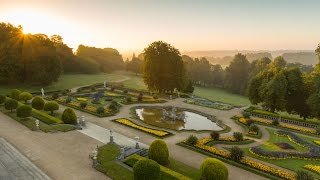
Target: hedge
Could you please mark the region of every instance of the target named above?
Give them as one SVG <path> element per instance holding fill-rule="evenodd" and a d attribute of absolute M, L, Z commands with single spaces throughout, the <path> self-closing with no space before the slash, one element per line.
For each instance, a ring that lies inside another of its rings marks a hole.
<path fill-rule="evenodd" d="M 169 180 L 191 180 L 190 178 L 183 175 L 165 167 L 161 165 L 160 166 L 160 174 L 161 172 L 162 179 Z M 140 160 L 147 159 L 136 154 L 135 154 L 128 157 L 124 160 L 124 163 L 131 167 L 133 167 L 135 163 L 139 161 Z"/>
<path fill-rule="evenodd" d="M 160 180 L 160 166 L 155 161 L 148 159 L 142 159 L 135 163 L 135 164 L 133 167 L 134 180 L 150 180 L 148 179 L 156 180 Z"/>
<path fill-rule="evenodd" d="M 46 113 L 40 111 L 33 108 L 31 115 L 33 117 L 40 120 L 41 121 L 46 123 L 47 124 L 56 124 L 54 123 L 60 124 L 64 123 L 63 121 L 55 117 L 51 116 Z"/>

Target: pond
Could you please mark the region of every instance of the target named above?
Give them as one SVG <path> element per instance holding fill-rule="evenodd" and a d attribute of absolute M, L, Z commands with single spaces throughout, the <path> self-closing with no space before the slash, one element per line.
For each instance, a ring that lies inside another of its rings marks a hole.
<path fill-rule="evenodd" d="M 214 122 L 207 117 L 190 111 L 173 108 L 145 107 L 147 108 L 139 108 L 135 109 L 135 111 L 140 120 L 144 121 L 147 124 L 159 127 L 171 129 L 176 130 L 197 130 L 195 131 L 204 130 L 210 130 L 219 131 L 223 129 Z"/>

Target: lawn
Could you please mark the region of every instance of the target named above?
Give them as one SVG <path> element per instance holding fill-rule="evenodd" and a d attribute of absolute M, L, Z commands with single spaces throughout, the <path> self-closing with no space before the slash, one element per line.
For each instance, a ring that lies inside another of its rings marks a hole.
<path fill-rule="evenodd" d="M 275 160 L 268 159 L 257 156 L 249 152 L 249 148 L 245 148 L 243 149 L 246 155 L 266 162 L 277 165 L 284 168 L 294 171 L 303 170 L 308 171 L 302 167 L 308 164 L 316 165 L 320 165 L 320 161 L 312 160 L 295 159 Z M 307 149 L 296 144 L 291 142 L 287 137 L 283 137 L 275 135 L 274 132 L 276 131 L 268 129 L 270 136 L 270 140 L 261 146 L 265 149 L 272 150 L 279 150 L 279 148 L 275 145 L 272 143 L 283 142 L 287 143 L 292 146 L 297 150 L 302 151 L 306 151 Z M 307 141 L 313 143 L 311 142 L 315 139 L 310 137 L 304 136 L 303 139 Z M 314 177 L 320 178 L 320 176 L 313 172 L 309 171 Z"/>

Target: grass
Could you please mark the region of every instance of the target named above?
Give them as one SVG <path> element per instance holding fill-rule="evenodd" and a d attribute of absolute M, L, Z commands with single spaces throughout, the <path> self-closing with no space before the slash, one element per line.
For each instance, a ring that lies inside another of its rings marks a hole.
<path fill-rule="evenodd" d="M 302 170 L 307 171 L 304 167 L 303 169 L 304 165 L 310 164 L 315 165 L 320 165 L 320 161 L 314 160 L 295 159 L 275 160 L 268 159 L 257 156 L 249 152 L 249 148 L 244 148 L 243 150 L 247 156 L 255 158 L 284 168 L 297 172 L 298 170 Z M 279 142 L 283 142 L 287 143 L 291 145 L 296 149 L 294 150 L 302 151 L 306 151 L 307 149 L 296 144 L 291 142 L 286 136 L 279 136 L 275 134 L 274 135 L 275 130 L 268 129 L 270 136 L 269 141 L 265 144 L 261 146 L 265 149 L 270 150 L 282 150 L 275 145 L 274 146 L 271 144 Z M 304 136 L 303 139 L 311 143 L 315 139 L 313 138 Z M 320 178 L 320 175 L 316 175 L 318 174 L 309 171 L 314 177 Z"/>
<path fill-rule="evenodd" d="M 233 94 L 225 90 L 217 88 L 196 87 L 195 87 L 194 95 L 195 93 L 195 95 L 200 97 L 209 99 L 209 100 L 222 102 L 237 106 L 243 106 L 250 105 L 250 102 L 247 97 L 236 94 Z"/>
<path fill-rule="evenodd" d="M 179 161 L 173 160 L 175 159 L 170 158 L 170 162 L 166 167 L 172 170 L 184 175 L 193 179 L 200 179 L 201 173 L 199 169 L 196 169 Z"/>
<path fill-rule="evenodd" d="M 133 172 L 128 169 L 122 166 L 115 161 L 117 157 L 118 157 L 120 153 L 120 148 L 116 145 L 108 144 L 101 147 L 99 147 L 99 152 L 97 158 L 99 163 L 101 163 L 95 168 L 99 171 L 103 173 L 109 177 L 115 180 L 124 180 L 133 179 Z"/>

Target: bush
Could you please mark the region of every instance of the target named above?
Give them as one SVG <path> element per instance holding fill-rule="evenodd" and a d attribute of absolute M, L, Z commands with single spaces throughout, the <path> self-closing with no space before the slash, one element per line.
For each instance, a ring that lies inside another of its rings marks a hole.
<path fill-rule="evenodd" d="M 80 102 L 80 106 L 83 110 L 87 105 L 87 102 Z"/>
<path fill-rule="evenodd" d="M 6 98 L 4 95 L 0 95 L 0 104 L 3 104 L 5 102 Z"/>
<path fill-rule="evenodd" d="M 63 113 L 62 116 L 62 121 L 63 119 L 64 123 L 69 124 L 76 124 L 77 122 L 77 117 L 74 111 L 70 108 L 66 108 Z"/>
<path fill-rule="evenodd" d="M 30 106 L 26 105 L 22 105 L 18 107 L 17 110 L 17 116 L 21 118 L 26 118 L 30 116 L 32 111 L 32 108 Z"/>
<path fill-rule="evenodd" d="M 59 109 L 59 106 L 57 102 L 53 101 L 48 101 L 50 102 L 45 103 L 44 108 L 45 111 L 50 111 L 51 113 L 52 116 L 53 114 L 53 112 Z"/>
<path fill-rule="evenodd" d="M 7 101 L 6 99 L 4 106 L 5 104 L 5 109 L 8 110 L 12 111 L 11 112 L 18 107 L 18 101 L 14 99 L 8 99 Z"/>
<path fill-rule="evenodd" d="M 256 132 L 258 133 L 259 131 L 259 127 L 257 125 L 253 124 L 251 124 L 249 128 L 249 131 Z"/>
<path fill-rule="evenodd" d="M 139 95 L 137 99 L 140 103 L 143 99 L 143 94 L 141 93 L 139 93 Z"/>
<path fill-rule="evenodd" d="M 153 99 L 158 99 L 159 98 L 157 94 L 153 94 Z"/>
<path fill-rule="evenodd" d="M 18 101 L 19 100 L 19 96 L 21 92 L 21 91 L 17 89 L 13 89 L 11 92 L 10 98 L 11 97 L 13 99 Z"/>
<path fill-rule="evenodd" d="M 123 93 L 126 94 L 128 93 L 128 90 L 123 90 Z"/>
<path fill-rule="evenodd" d="M 104 107 L 98 107 L 97 110 L 98 115 L 99 114 L 103 114 L 105 110 Z"/>
<path fill-rule="evenodd" d="M 230 151 L 230 159 L 234 160 L 235 161 L 239 161 L 243 158 L 244 154 L 244 153 L 239 147 L 235 146 L 233 146 Z"/>
<path fill-rule="evenodd" d="M 320 134 L 320 126 L 316 129 L 316 132 L 319 136 Z"/>
<path fill-rule="evenodd" d="M 279 125 L 279 123 L 278 119 L 274 119 L 272 122 L 272 125 L 277 126 Z"/>
<path fill-rule="evenodd" d="M 251 119 L 250 119 L 246 121 L 246 125 L 250 127 L 253 123 L 254 125 L 254 121 Z"/>
<path fill-rule="evenodd" d="M 25 102 L 26 105 L 27 101 L 32 99 L 32 94 L 31 94 L 28 92 L 22 92 L 21 94 L 20 92 L 19 99 L 20 100 L 21 100 Z"/>
<path fill-rule="evenodd" d="M 32 103 L 32 107 L 38 110 L 42 110 L 44 107 L 45 102 L 42 97 L 38 96 L 37 96 L 33 98 Z"/>
<path fill-rule="evenodd" d="M 65 102 L 68 104 L 69 103 L 72 101 L 72 97 L 67 97 Z"/>
<path fill-rule="evenodd" d="M 246 112 L 243 112 L 242 114 L 244 118 L 250 118 L 250 113 Z"/>
<path fill-rule="evenodd" d="M 217 132 L 213 131 L 210 133 L 211 138 L 216 141 L 218 141 L 220 136 L 221 135 Z"/>
<path fill-rule="evenodd" d="M 314 180 L 313 176 L 309 173 L 305 171 L 298 170 L 297 172 L 297 176 L 296 179 L 299 180 Z"/>
<path fill-rule="evenodd" d="M 52 95 L 52 99 L 58 99 L 59 97 L 59 93 L 53 93 Z"/>
<path fill-rule="evenodd" d="M 157 162 L 161 165 L 166 165 L 168 162 L 169 154 L 167 146 L 165 142 L 161 140 L 157 139 L 158 140 L 154 140 L 151 144 L 148 151 L 148 157 L 153 160 Z"/>
<path fill-rule="evenodd" d="M 234 138 L 238 141 L 243 141 L 243 134 L 240 132 L 234 132 L 233 134 Z"/>
<path fill-rule="evenodd" d="M 134 180 L 159 180 L 160 178 L 160 166 L 155 161 L 148 159 L 142 159 L 144 160 L 139 160 L 133 167 Z"/>
<path fill-rule="evenodd" d="M 132 97 L 131 96 L 127 96 L 126 99 L 127 102 L 132 102 Z"/>
<path fill-rule="evenodd" d="M 198 139 L 196 136 L 192 135 L 190 135 L 186 141 L 187 144 L 191 145 L 195 145 L 197 143 Z"/>
<path fill-rule="evenodd" d="M 208 180 L 227 180 L 228 178 L 228 170 L 226 166 L 220 160 L 213 158 L 209 158 L 205 159 L 200 168 L 201 172 L 201 179 Z"/>
<path fill-rule="evenodd" d="M 118 103 L 116 101 L 112 101 L 108 108 L 112 110 L 112 111 L 116 111 L 118 108 Z"/>

